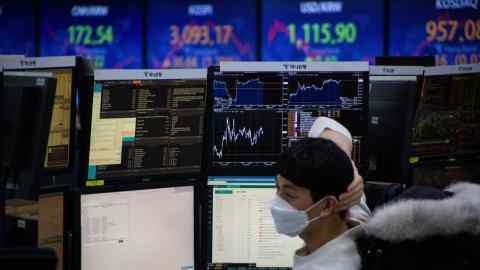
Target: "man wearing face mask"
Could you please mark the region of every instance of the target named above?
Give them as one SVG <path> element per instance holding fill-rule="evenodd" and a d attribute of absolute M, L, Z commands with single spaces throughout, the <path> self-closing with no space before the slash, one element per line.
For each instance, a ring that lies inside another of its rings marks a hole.
<path fill-rule="evenodd" d="M 307 139 L 294 146 L 282 153 L 278 168 L 277 181 L 277 194 L 272 202 L 271 210 L 275 225 L 278 232 L 292 237 L 299 236 L 305 242 L 305 246 L 295 253 L 293 270 L 330 269 L 341 270 L 360 269 L 360 258 L 354 241 L 361 233 L 361 227 L 350 222 L 347 218 L 347 210 L 338 211 L 340 194 L 344 193 L 354 178 L 355 168 L 347 154 L 336 144 L 330 140 L 319 138 L 317 139 Z"/>

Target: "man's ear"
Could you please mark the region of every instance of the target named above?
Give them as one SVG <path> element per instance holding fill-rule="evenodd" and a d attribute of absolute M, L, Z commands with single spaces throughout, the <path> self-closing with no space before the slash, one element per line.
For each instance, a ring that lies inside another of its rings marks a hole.
<path fill-rule="evenodd" d="M 333 196 L 326 196 L 321 204 L 321 209 L 320 218 L 326 217 L 336 213 L 337 205 L 338 207 L 339 202 L 337 198 Z"/>

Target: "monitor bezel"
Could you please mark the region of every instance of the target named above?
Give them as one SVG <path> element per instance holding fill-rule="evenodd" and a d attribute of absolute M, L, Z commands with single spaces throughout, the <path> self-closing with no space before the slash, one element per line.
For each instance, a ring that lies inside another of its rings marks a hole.
<path fill-rule="evenodd" d="M 407 100 L 408 103 L 405 109 L 406 116 L 404 122 L 406 128 L 403 132 L 401 142 L 403 150 L 400 155 L 403 162 L 400 167 L 401 175 L 398 183 L 407 187 L 412 186 L 412 182 L 410 178 L 410 167 L 409 160 L 410 152 L 411 134 L 418 100 L 421 92 L 424 76 L 423 71 L 417 74 L 416 70 L 404 71 L 404 74 L 390 76 L 386 73 L 382 74 L 370 74 L 369 82 L 371 87 L 371 83 L 377 81 L 378 78 L 385 77 L 416 77 L 415 81 L 416 85 L 413 90 L 409 89 Z M 368 172 L 365 176 L 370 178 L 367 180 L 382 181 L 381 179 L 372 179 L 374 175 L 379 176 L 368 167 Z M 400 66 L 381 66 L 384 67 L 394 69 Z M 409 66 L 418 71 L 419 66 Z M 370 124 L 370 111 L 369 109 L 369 126 Z M 411 71 L 411 75 L 407 74 Z M 370 102 L 368 106 L 372 106 Z M 370 141 L 369 141 L 369 143 L 375 143 Z M 392 79 L 391 81 L 396 81 Z"/>
<path fill-rule="evenodd" d="M 186 180 L 182 181 L 155 182 L 149 183 L 139 183 L 130 185 L 112 186 L 107 186 L 91 188 L 76 188 L 72 194 L 72 233 L 73 237 L 72 252 L 72 270 L 82 270 L 81 261 L 81 238 L 81 196 L 91 194 L 110 193 L 114 192 L 131 191 L 168 188 L 181 187 L 193 187 L 194 196 L 193 200 L 194 220 L 194 269 L 200 269 L 201 263 L 200 251 L 201 243 L 201 226 L 200 228 L 201 220 L 201 187 L 197 181 Z"/>
<path fill-rule="evenodd" d="M 73 56 L 70 58 L 74 58 L 74 65 L 70 65 L 66 63 L 70 57 L 53 57 L 53 60 L 59 59 L 60 63 L 62 59 L 66 59 L 65 64 L 51 67 L 25 67 L 20 64 L 16 63 L 10 66 L 5 67 L 5 70 L 11 71 L 42 72 L 52 70 L 70 69 L 72 73 L 71 98 L 70 106 L 71 110 L 70 115 L 70 128 L 69 149 L 68 153 L 69 157 L 69 161 L 66 167 L 50 168 L 43 167 L 43 169 L 46 175 L 57 175 L 63 173 L 73 172 L 76 164 L 76 157 L 75 153 L 77 148 L 76 139 L 76 123 L 77 107 L 76 102 L 77 94 L 87 92 L 89 87 L 87 83 L 85 83 L 87 78 L 91 72 L 88 64 L 85 63 L 89 60 L 77 56 Z M 48 62 L 48 56 L 44 61 Z M 82 106 L 81 101 L 78 106 Z M 36 59 L 43 59 L 41 57 Z M 78 108 L 80 112 L 83 111 Z"/>
<path fill-rule="evenodd" d="M 213 165 L 213 158 L 210 150 L 213 143 L 213 137 L 210 132 L 204 140 L 205 144 L 204 155 L 207 162 L 205 169 L 208 174 L 204 175 L 205 185 L 207 182 L 207 176 L 222 176 L 226 175 L 249 176 L 270 176 L 275 175 L 276 170 L 274 165 L 266 168 L 262 167 L 252 168 L 237 166 L 230 168 L 219 168 Z M 364 134 L 361 146 L 361 164 L 357 164 L 357 166 L 361 175 L 367 175 L 368 171 L 368 127 L 369 105 L 369 94 L 370 74 L 369 69 L 362 71 L 348 71 L 339 69 L 338 71 L 332 71 L 332 73 L 349 73 L 351 72 L 361 74 L 364 80 L 363 85 L 364 83 L 363 101 L 364 99 L 362 117 L 364 123 L 361 132 Z M 208 100 L 208 105 L 205 119 L 210 120 L 206 125 L 208 131 L 213 131 L 214 110 L 213 105 L 214 101 L 213 90 L 213 80 L 215 72 L 221 72 L 220 66 L 212 66 L 208 68 L 207 84 Z M 296 72 L 294 71 L 278 71 L 253 71 L 251 72 L 283 73 Z M 328 71 L 298 71 L 295 73 L 328 73 Z M 269 62 L 277 65 L 283 62 Z M 359 70 L 362 68 L 360 65 Z"/>
<path fill-rule="evenodd" d="M 160 174 L 145 176 L 138 176 L 103 177 L 102 180 L 105 185 L 113 186 L 132 185 L 144 183 L 164 182 L 169 180 L 180 181 L 187 179 L 193 181 L 202 181 L 206 176 L 207 156 L 205 155 L 205 151 L 207 142 L 205 136 L 207 134 L 208 114 L 210 104 L 211 94 L 208 90 L 207 78 L 170 78 L 160 80 L 195 80 L 204 81 L 205 93 L 205 108 L 203 114 L 202 147 L 200 170 L 197 172 Z M 88 108 L 84 109 L 85 115 L 88 120 L 85 120 L 86 126 L 82 126 L 83 138 L 83 142 L 80 149 L 81 156 L 78 183 L 79 188 L 89 187 L 89 183 L 88 174 L 90 147 L 92 132 L 92 124 L 93 96 L 94 88 L 92 87 L 85 96 L 86 102 Z M 142 70 L 123 71 L 126 72 L 135 73 Z M 157 69 L 149 71 L 162 71 L 162 69 Z M 151 78 L 145 80 L 157 80 Z M 127 78 L 124 80 L 133 80 Z M 94 80 L 94 84 L 98 81 Z M 182 69 L 177 69 L 181 72 Z M 145 69 L 146 71 L 150 69 Z"/>
<path fill-rule="evenodd" d="M 44 89 L 44 90 L 52 88 L 53 90 L 50 97 L 46 100 L 44 105 L 48 106 L 51 101 L 52 108 L 50 108 L 45 112 L 53 114 L 53 108 L 56 82 L 56 78 L 47 72 L 27 71 L 16 71 L 4 70 L 3 75 L 3 87 L 6 87 L 7 82 L 10 81 L 10 87 L 30 87 Z M 35 157 L 33 167 L 29 167 L 27 171 L 29 172 L 26 176 L 33 178 L 31 182 L 29 183 L 33 185 L 22 190 L 24 198 L 37 199 L 40 188 L 40 179 L 43 175 L 45 169 L 43 165 L 39 166 L 35 163 L 40 162 L 44 163 L 48 141 L 48 136 L 50 128 L 51 118 L 45 121 L 48 126 L 47 130 L 39 130 L 37 134 L 43 136 L 43 132 L 47 132 L 47 140 L 42 141 L 36 146 L 44 153 L 42 158 L 41 156 Z M 44 85 L 37 85 L 36 81 L 38 77 L 45 80 Z M 38 114 L 35 119 L 38 119 Z"/>
<path fill-rule="evenodd" d="M 39 196 L 39 200 L 41 195 L 54 195 L 61 194 L 63 198 L 63 255 L 63 263 L 62 265 L 63 269 L 72 269 L 72 224 L 73 217 L 72 212 L 72 190 L 70 186 L 66 185 L 61 186 L 52 186 L 40 187 Z"/>
<path fill-rule="evenodd" d="M 209 222 L 213 219 L 213 208 L 210 208 L 214 190 L 218 186 L 214 185 L 210 185 L 207 183 L 204 194 L 205 196 L 203 213 L 204 219 L 204 227 L 202 236 L 204 240 L 202 243 L 202 254 L 204 261 L 204 267 L 201 269 L 209 269 L 208 266 L 212 263 L 213 233 L 211 229 L 214 225 Z M 210 175 L 207 180 L 213 178 L 239 177 L 240 178 L 270 178 L 270 177 L 276 181 L 276 177 L 272 175 Z M 269 267 L 259 267 L 253 266 L 248 263 L 244 264 L 249 266 L 244 269 L 249 269 L 282 270 L 285 268 L 273 266 Z M 270 188 L 274 190 L 277 188 L 273 185 Z M 234 269 L 242 268 L 240 266 Z M 241 184 L 240 187 L 234 187 L 237 188 L 241 188 Z M 224 263 L 227 265 L 230 263 Z M 223 268 L 224 270 L 229 268 Z"/>

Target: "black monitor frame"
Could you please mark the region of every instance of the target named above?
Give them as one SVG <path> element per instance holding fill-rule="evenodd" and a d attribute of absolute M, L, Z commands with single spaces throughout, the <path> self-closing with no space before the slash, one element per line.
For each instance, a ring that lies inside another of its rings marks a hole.
<path fill-rule="evenodd" d="M 480 159 L 480 153 L 478 150 L 468 151 L 464 153 L 451 152 L 449 153 L 428 153 L 424 154 L 420 153 L 415 154 L 411 143 L 413 140 L 413 130 L 416 124 L 415 119 L 419 106 L 425 82 L 428 78 L 442 77 L 445 76 L 480 75 L 480 65 L 476 64 L 466 64 L 464 65 L 454 65 L 429 67 L 425 68 L 424 77 L 417 93 L 413 117 L 411 120 L 411 129 L 409 129 L 409 144 L 408 153 L 409 157 L 408 172 L 408 186 L 415 185 L 414 172 L 416 168 L 435 166 L 460 166 L 465 164 L 478 162 Z M 461 179 L 460 180 L 468 181 L 470 180 L 477 181 L 480 179 Z"/>
<path fill-rule="evenodd" d="M 33 135 L 37 140 L 32 151 L 34 155 L 30 161 L 24 160 L 25 164 L 20 164 L 19 170 L 23 170 L 23 174 L 16 175 L 15 177 L 21 179 L 25 177 L 30 179 L 28 186 L 24 186 L 23 194 L 23 198 L 28 198 L 33 199 L 37 198 L 39 187 L 38 181 L 42 174 L 50 126 L 51 118 L 40 120 L 44 115 L 40 113 L 33 116 L 32 120 L 42 123 L 40 125 Z M 43 100 L 39 100 L 41 106 L 45 106 L 45 111 L 43 112 L 51 116 L 53 109 L 53 105 L 55 92 L 56 80 L 50 73 L 26 72 L 4 72 L 4 80 L 5 88 L 8 83 L 10 87 L 27 88 L 42 88 L 49 89 L 49 93 L 44 94 Z M 2 167 L 1 177 L 3 177 L 3 164 Z M 43 85 L 38 84 L 42 81 Z M 20 157 L 16 156 L 14 160 Z M 42 79 L 39 83 L 38 79 Z"/>
<path fill-rule="evenodd" d="M 222 176 L 226 175 L 247 176 L 270 176 L 275 174 L 275 166 L 267 168 L 217 168 L 213 165 L 213 161 L 211 153 L 212 145 L 214 144 L 212 136 L 208 136 L 204 138 L 205 144 L 204 153 L 207 163 L 205 168 L 207 173 L 204 177 L 206 183 L 208 176 Z M 361 132 L 364 134 L 361 146 L 361 164 L 357 164 L 357 166 L 361 175 L 367 175 L 368 169 L 368 126 L 369 106 L 368 102 L 369 96 L 368 85 L 369 87 L 369 71 L 362 71 L 361 73 L 364 79 L 363 105 L 364 109 L 362 113 L 362 118 L 364 123 Z M 220 66 L 212 66 L 208 68 L 207 90 L 209 94 L 207 105 L 207 114 L 206 119 L 209 120 L 206 127 L 209 132 L 212 132 L 213 128 L 214 113 L 213 106 L 214 102 L 213 85 L 214 72 L 220 72 Z M 266 73 L 275 74 L 285 72 L 285 73 L 294 72 L 301 74 L 302 72 L 291 70 L 284 71 L 261 71 Z M 331 71 L 334 73 L 339 73 L 339 74 L 351 72 L 352 71 Z M 325 73 L 327 72 L 311 71 L 305 71 L 305 73 Z M 289 62 L 269 62 L 280 64 Z M 299 62 L 291 62 L 294 63 L 301 63 Z"/>
<path fill-rule="evenodd" d="M 172 180 L 179 181 L 189 180 L 196 181 L 204 181 L 201 179 L 206 179 L 206 171 L 205 169 L 208 163 L 205 150 L 207 146 L 206 136 L 207 132 L 208 116 L 209 116 L 208 111 L 211 104 L 210 102 L 212 94 L 208 91 L 207 78 L 191 78 L 185 79 L 179 78 L 177 79 L 173 78 L 170 80 L 205 80 L 205 107 L 203 115 L 202 145 L 201 164 L 200 172 L 188 173 L 174 173 L 157 175 L 143 176 L 115 177 L 102 178 L 102 185 L 112 186 L 133 185 L 144 183 L 167 182 Z M 92 125 L 92 117 L 94 88 L 91 87 L 84 96 L 86 106 L 83 107 L 82 119 L 88 119 L 82 127 L 83 138 L 80 151 L 82 155 L 80 159 L 80 165 L 78 181 L 78 188 L 97 186 L 97 183 L 90 186 L 87 184 L 88 180 L 88 172 L 89 162 Z M 146 69 L 144 70 L 131 70 L 134 72 L 141 72 L 146 77 L 141 80 L 154 80 L 159 78 L 150 77 L 143 72 L 160 72 L 167 69 Z M 125 78 L 126 81 L 135 79 L 129 78 Z M 126 73 L 130 72 L 126 70 L 121 70 Z M 93 76 L 91 79 L 96 83 Z M 124 75 L 119 74 L 120 77 Z"/>
<path fill-rule="evenodd" d="M 213 221 L 213 208 L 211 208 L 211 201 L 213 198 L 213 194 L 215 186 L 206 184 L 204 188 L 202 201 L 204 202 L 203 207 L 202 218 L 202 244 L 201 255 L 203 259 L 203 269 L 208 270 L 212 260 L 213 235 L 212 228 L 213 224 L 210 222 Z M 230 264 L 235 270 L 242 269 L 243 266 L 245 270 L 257 269 L 262 270 L 284 270 L 284 267 L 271 267 L 257 268 L 257 267 L 247 263 L 243 264 L 237 264 L 233 263 L 235 264 Z M 206 182 L 211 177 L 218 177 L 220 178 L 225 177 L 236 176 L 249 178 L 262 177 L 270 177 L 275 178 L 271 175 L 255 175 L 251 174 L 249 175 L 222 175 L 208 176 Z M 225 263 L 225 268 L 221 269 L 222 270 L 228 269 L 229 264 Z M 276 189 L 273 185 L 270 189 Z"/>
<path fill-rule="evenodd" d="M 73 212 L 73 199 L 73 195 L 71 187 L 67 185 L 63 186 L 40 187 L 40 195 L 55 194 L 61 194 L 63 197 L 63 254 L 63 262 L 62 269 L 69 270 L 73 269 L 72 261 L 73 257 L 72 251 L 73 251 Z M 40 221 L 39 224 L 40 227 Z"/>
<path fill-rule="evenodd" d="M 194 269 L 201 269 L 202 263 L 200 254 L 201 240 L 201 214 L 202 208 L 201 201 L 201 197 L 203 193 L 202 188 L 198 181 L 188 180 L 180 181 L 174 180 L 169 182 L 143 183 L 130 185 L 114 186 L 110 186 L 90 188 L 74 189 L 72 196 L 72 217 L 73 224 L 72 229 L 73 240 L 72 259 L 73 257 L 71 270 L 81 270 L 81 196 L 89 194 L 109 193 L 113 192 L 132 191 L 150 189 L 168 188 L 177 187 L 193 187 L 194 191 L 194 248 Z M 165 206 L 169 208 L 173 206 Z"/>
<path fill-rule="evenodd" d="M 403 131 L 401 143 L 402 147 L 402 151 L 400 154 L 401 159 L 403 162 L 400 168 L 401 172 L 399 184 L 406 186 L 411 186 L 410 175 L 409 162 L 411 131 L 419 98 L 420 97 L 423 81 L 423 71 L 419 72 L 420 66 L 409 66 L 401 67 L 400 66 L 389 66 L 371 67 L 371 71 L 374 68 L 382 71 L 375 73 L 370 73 L 370 77 L 394 76 L 397 77 L 407 76 L 411 77 L 416 76 L 416 85 L 415 92 L 409 91 L 407 99 L 407 106 L 404 111 L 406 115 L 404 124 L 406 129 Z M 382 179 L 377 179 L 375 174 L 369 168 L 369 172 L 368 176 L 369 180 L 378 181 L 382 181 Z M 375 144 L 370 138 L 368 143 Z M 375 81 L 370 78 L 370 82 Z M 369 120 L 369 126 L 371 123 L 369 118 Z M 370 94 L 370 99 L 373 97 Z"/>
<path fill-rule="evenodd" d="M 376 57 L 375 58 L 375 65 L 398 66 L 421 66 L 428 67 L 435 66 L 435 58 L 432 56 L 378 56 Z"/>
<path fill-rule="evenodd" d="M 81 127 L 87 126 L 90 119 L 81 116 L 87 113 L 88 95 L 88 91 L 91 86 L 93 74 L 93 68 L 88 60 L 82 57 L 74 56 L 67 56 L 65 57 L 43 57 L 21 58 L 5 66 L 5 70 L 22 71 L 35 71 L 39 72 L 53 70 L 71 69 L 72 75 L 70 113 L 69 152 L 68 150 L 69 160 L 68 165 L 63 168 L 44 168 L 45 175 L 55 175 L 63 173 L 74 172 L 76 161 L 75 151 L 77 147 L 76 121 L 77 115 L 77 109 L 79 110 Z M 77 94 L 79 98 L 79 109 L 76 104 Z M 83 141 L 83 135 L 78 139 Z"/>

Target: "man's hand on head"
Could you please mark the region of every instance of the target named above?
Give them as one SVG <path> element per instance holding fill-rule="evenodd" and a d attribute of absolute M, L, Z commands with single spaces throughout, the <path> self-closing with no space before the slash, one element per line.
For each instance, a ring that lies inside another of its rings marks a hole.
<path fill-rule="evenodd" d="M 356 205 L 360 203 L 362 197 L 364 192 L 364 185 L 362 176 L 359 175 L 358 170 L 355 165 L 353 161 L 352 162 L 354 173 L 354 179 L 348 187 L 347 192 L 343 193 L 339 196 L 339 203 L 337 207 L 337 212 L 345 211 Z"/>

